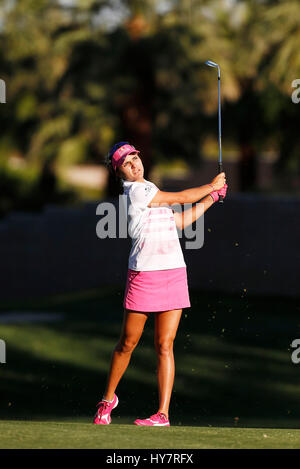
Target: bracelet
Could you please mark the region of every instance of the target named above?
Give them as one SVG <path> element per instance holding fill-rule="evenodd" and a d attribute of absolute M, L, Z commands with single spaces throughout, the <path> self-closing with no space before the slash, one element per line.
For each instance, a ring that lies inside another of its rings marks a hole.
<path fill-rule="evenodd" d="M 211 184 L 209 184 L 207 185 L 211 186 L 213 191 L 215 191 L 213 185 Z"/>
<path fill-rule="evenodd" d="M 209 193 L 209 197 L 210 195 L 213 201 L 214 204 L 215 202 L 215 201 L 214 197 L 210 194 Z"/>

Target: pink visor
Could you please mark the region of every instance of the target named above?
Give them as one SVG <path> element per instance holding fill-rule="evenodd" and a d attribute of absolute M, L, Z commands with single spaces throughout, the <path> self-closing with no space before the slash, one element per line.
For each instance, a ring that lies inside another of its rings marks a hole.
<path fill-rule="evenodd" d="M 121 166 L 125 159 L 128 154 L 133 153 L 141 153 L 135 149 L 134 146 L 127 144 L 123 145 L 123 146 L 116 150 L 112 157 L 111 161 L 113 167 L 115 171 L 117 167 Z"/>

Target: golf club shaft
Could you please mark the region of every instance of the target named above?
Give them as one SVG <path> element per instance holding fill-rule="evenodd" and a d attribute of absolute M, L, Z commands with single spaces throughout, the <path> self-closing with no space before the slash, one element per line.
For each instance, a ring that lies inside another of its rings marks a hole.
<path fill-rule="evenodd" d="M 219 164 L 218 162 L 219 173 L 223 172 L 222 160 L 221 143 L 221 99 L 220 78 L 220 68 L 218 64 L 210 60 L 209 60 L 204 63 L 207 65 L 214 68 L 217 68 L 218 74 L 218 114 L 219 134 Z M 223 196 L 219 195 L 219 203 L 223 203 Z"/>
<path fill-rule="evenodd" d="M 218 111 L 219 131 L 219 173 L 223 172 L 222 158 L 221 145 L 221 100 L 220 81 L 220 69 L 218 66 Z M 219 198 L 219 203 L 223 203 L 223 196 L 220 195 Z"/>

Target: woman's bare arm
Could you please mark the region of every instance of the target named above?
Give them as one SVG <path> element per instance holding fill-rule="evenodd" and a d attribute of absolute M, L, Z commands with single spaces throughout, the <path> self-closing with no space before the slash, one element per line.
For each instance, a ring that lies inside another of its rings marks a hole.
<path fill-rule="evenodd" d="M 198 203 L 193 207 L 187 210 L 183 210 L 182 212 L 174 212 L 174 217 L 176 225 L 178 229 L 182 230 L 191 224 L 203 215 L 208 208 L 212 206 L 214 202 L 211 196 L 206 196 L 202 201 Z"/>
<path fill-rule="evenodd" d="M 170 192 L 158 191 L 148 206 L 158 206 L 162 204 L 172 205 L 177 204 L 193 203 L 198 201 L 209 194 L 209 193 L 213 191 L 212 187 L 208 185 L 204 185 L 206 186 L 202 186 L 177 192 Z"/>
<path fill-rule="evenodd" d="M 224 185 L 226 181 L 224 172 L 217 175 L 210 184 L 205 185 L 189 189 L 184 190 L 179 192 L 170 192 L 158 191 L 154 197 L 148 205 L 148 207 L 157 207 L 163 204 L 165 205 L 180 204 L 182 205 L 186 203 L 194 203 L 202 199 L 214 191 L 221 189 Z"/>

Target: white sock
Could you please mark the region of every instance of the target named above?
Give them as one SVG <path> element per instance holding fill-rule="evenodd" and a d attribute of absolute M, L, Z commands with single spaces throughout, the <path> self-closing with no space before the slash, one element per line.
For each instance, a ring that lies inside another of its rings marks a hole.
<path fill-rule="evenodd" d="M 113 399 L 111 400 L 110 401 L 103 398 L 102 397 L 102 401 L 110 403 L 114 402 L 113 401 Z"/>

